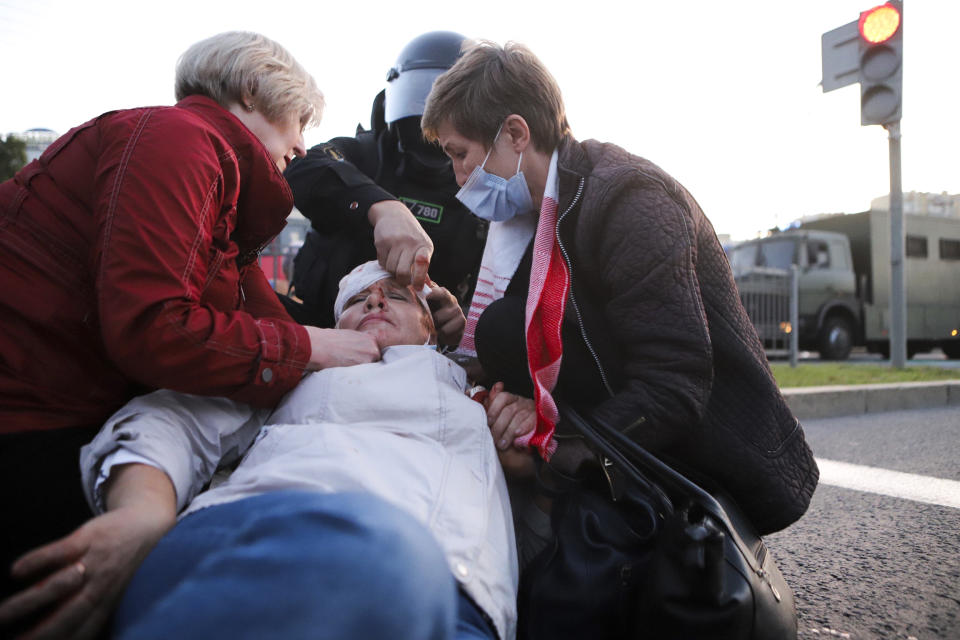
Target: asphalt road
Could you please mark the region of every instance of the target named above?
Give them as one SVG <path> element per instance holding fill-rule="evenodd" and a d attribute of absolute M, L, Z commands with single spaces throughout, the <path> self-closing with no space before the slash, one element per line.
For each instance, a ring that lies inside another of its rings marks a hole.
<path fill-rule="evenodd" d="M 806 516 L 790 528 L 767 538 L 767 542 L 796 597 L 801 638 L 960 640 L 960 408 L 939 408 L 807 421 L 804 425 L 808 441 L 821 463 L 822 479 Z"/>

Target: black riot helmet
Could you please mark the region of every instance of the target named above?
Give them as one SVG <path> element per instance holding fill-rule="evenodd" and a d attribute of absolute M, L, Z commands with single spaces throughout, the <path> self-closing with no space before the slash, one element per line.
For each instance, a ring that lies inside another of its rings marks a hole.
<path fill-rule="evenodd" d="M 451 67 L 460 56 L 465 37 L 457 33 L 446 31 L 434 31 L 419 36 L 408 43 L 401 52 L 395 64 L 388 72 L 385 94 L 385 119 L 388 124 L 410 116 L 422 116 L 426 99 L 437 76 Z"/>

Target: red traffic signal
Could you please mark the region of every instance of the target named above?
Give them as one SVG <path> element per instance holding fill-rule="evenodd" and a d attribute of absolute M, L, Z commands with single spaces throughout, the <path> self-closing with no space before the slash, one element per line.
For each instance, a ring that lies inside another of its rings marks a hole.
<path fill-rule="evenodd" d="M 861 125 L 877 124 L 884 125 L 901 120 L 902 102 L 903 25 L 902 4 L 899 0 L 890 0 L 884 4 L 861 13 L 858 23 L 859 37 L 859 78 L 861 90 Z"/>
<path fill-rule="evenodd" d="M 901 18 L 900 12 L 893 4 L 888 3 L 868 10 L 861 13 L 858 24 L 859 34 L 864 41 L 870 44 L 879 44 L 887 41 L 895 35 L 900 26 Z"/>

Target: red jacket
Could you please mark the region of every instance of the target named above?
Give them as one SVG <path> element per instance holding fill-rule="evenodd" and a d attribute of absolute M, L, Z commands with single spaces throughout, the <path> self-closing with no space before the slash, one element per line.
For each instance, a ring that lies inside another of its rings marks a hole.
<path fill-rule="evenodd" d="M 193 95 L 175 106 L 112 111 L 69 131 L 0 189 L 0 433 L 100 424 L 132 396 L 151 388 L 168 388 L 196 394 L 225 396 L 255 405 L 271 406 L 299 381 L 311 353 L 307 331 L 288 317 L 256 263 L 256 252 L 282 229 L 293 203 L 289 187 L 259 140 L 235 117 L 210 99 Z"/>

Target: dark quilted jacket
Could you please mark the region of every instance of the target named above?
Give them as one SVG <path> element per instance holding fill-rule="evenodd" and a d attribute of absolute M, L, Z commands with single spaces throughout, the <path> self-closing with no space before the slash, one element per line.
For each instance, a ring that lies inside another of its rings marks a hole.
<path fill-rule="evenodd" d="M 689 193 L 660 168 L 613 145 L 567 138 L 559 149 L 560 198 L 558 234 L 572 273 L 572 297 L 566 313 L 574 315 L 611 396 L 593 409 L 594 415 L 617 426 L 644 446 L 709 477 L 732 495 L 764 534 L 794 523 L 805 511 L 818 481 L 818 470 L 801 428 L 780 394 L 755 331 L 740 302 L 728 263 L 709 220 Z"/>

